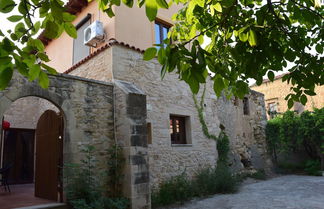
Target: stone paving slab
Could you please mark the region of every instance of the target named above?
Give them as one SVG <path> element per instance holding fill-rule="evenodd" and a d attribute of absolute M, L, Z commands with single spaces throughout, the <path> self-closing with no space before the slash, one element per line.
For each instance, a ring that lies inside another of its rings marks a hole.
<path fill-rule="evenodd" d="M 206 199 L 198 200 L 194 200 L 180 207 L 173 207 L 173 209 L 324 209 L 324 177 L 304 176 L 289 175 L 274 178 L 269 180 L 263 181 L 242 186 L 239 192 L 235 194 L 223 195 L 216 195 Z"/>

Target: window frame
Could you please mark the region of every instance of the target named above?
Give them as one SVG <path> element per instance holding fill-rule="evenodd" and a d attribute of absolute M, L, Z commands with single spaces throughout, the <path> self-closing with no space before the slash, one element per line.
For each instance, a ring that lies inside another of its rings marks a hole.
<path fill-rule="evenodd" d="M 243 115 L 250 115 L 250 109 L 249 98 L 248 97 L 244 97 L 243 100 Z"/>
<path fill-rule="evenodd" d="M 83 26 L 89 22 L 89 25 L 91 25 L 91 18 L 92 16 L 89 12 L 85 17 L 78 22 L 75 26 L 77 32 L 78 34 L 78 30 Z M 76 64 L 86 57 L 86 56 L 80 60 L 78 61 L 76 61 L 75 56 L 75 51 L 76 39 L 73 39 L 72 54 L 72 65 L 75 65 Z M 87 56 L 91 54 L 91 50 L 89 46 L 88 48 L 88 54 Z M 83 36 L 84 38 L 84 35 Z"/>
<path fill-rule="evenodd" d="M 170 114 L 169 119 L 169 127 L 170 133 L 171 145 L 186 145 L 190 144 L 188 142 L 188 122 L 187 122 L 189 117 L 185 116 Z M 177 124 L 179 128 L 179 131 L 177 131 Z M 176 123 L 177 119 L 179 122 L 179 124 Z M 172 129 L 172 133 L 171 131 Z"/>
<path fill-rule="evenodd" d="M 166 28 L 168 33 L 170 29 L 173 25 L 165 21 L 158 18 L 154 21 L 154 40 L 155 38 L 154 44 L 163 44 L 163 40 L 166 38 L 163 38 L 163 28 Z M 159 26 L 159 33 L 160 43 L 157 42 L 156 37 L 156 33 L 157 33 L 155 29 L 156 24 L 157 25 Z"/>

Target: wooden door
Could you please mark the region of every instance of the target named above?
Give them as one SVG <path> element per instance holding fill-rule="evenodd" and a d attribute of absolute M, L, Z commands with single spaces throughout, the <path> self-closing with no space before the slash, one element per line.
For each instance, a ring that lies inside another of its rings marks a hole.
<path fill-rule="evenodd" d="M 61 190 L 61 181 L 60 171 L 62 167 L 63 157 L 63 122 L 62 117 L 55 112 L 51 110 L 46 110 L 42 115 L 39 120 L 37 124 L 36 135 L 36 143 L 35 184 L 35 196 L 51 200 L 57 201 L 58 197 L 62 197 Z"/>

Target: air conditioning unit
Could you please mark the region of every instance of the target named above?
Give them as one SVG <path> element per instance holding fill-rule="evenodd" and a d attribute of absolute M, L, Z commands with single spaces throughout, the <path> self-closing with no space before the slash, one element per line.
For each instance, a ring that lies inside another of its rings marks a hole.
<path fill-rule="evenodd" d="M 102 42 L 104 39 L 105 34 L 104 31 L 102 22 L 98 21 L 95 21 L 84 30 L 84 44 L 88 46 L 95 47 L 96 47 L 98 43 Z"/>

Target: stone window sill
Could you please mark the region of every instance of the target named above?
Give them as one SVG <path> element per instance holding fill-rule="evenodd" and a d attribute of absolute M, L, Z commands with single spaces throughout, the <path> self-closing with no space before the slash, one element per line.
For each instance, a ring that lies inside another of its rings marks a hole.
<path fill-rule="evenodd" d="M 172 147 L 191 147 L 194 145 L 190 144 L 171 144 Z"/>

